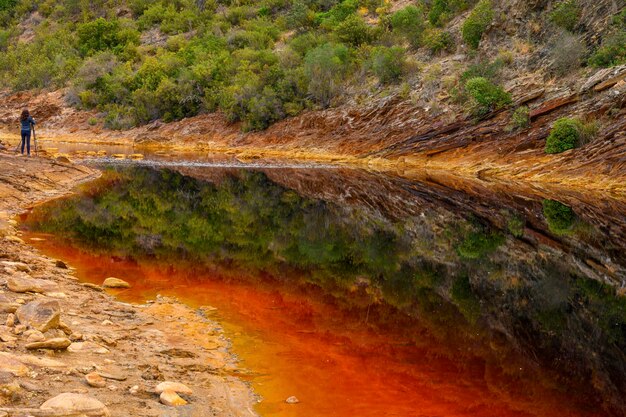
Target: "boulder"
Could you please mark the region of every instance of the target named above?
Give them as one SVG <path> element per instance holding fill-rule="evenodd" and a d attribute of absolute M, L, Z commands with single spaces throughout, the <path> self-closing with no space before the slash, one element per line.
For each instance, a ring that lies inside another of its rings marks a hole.
<path fill-rule="evenodd" d="M 161 383 L 156 386 L 155 391 L 158 395 L 165 391 L 173 391 L 177 393 L 180 393 L 188 395 L 192 395 L 193 391 L 185 385 L 177 382 L 166 381 Z"/>
<path fill-rule="evenodd" d="M 72 393 L 62 393 L 55 397 L 44 402 L 40 407 L 41 410 L 49 410 L 55 412 L 55 415 L 62 416 L 86 415 L 92 417 L 107 417 L 111 415 L 103 403 L 96 399 L 85 395 Z"/>
<path fill-rule="evenodd" d="M 29 326 L 34 329 L 44 332 L 50 329 L 58 327 L 60 322 L 60 306 L 58 300 L 38 300 L 26 304 L 18 308 L 16 312 L 16 315 L 21 324 Z"/>
<path fill-rule="evenodd" d="M 167 390 L 160 393 L 160 400 L 164 405 L 171 406 L 179 406 L 186 405 L 187 401 L 182 398 L 174 391 Z"/>
<path fill-rule="evenodd" d="M 30 278 L 26 276 L 26 273 L 21 275 L 14 275 L 7 278 L 7 286 L 11 291 L 19 293 L 30 292 L 42 293 L 58 291 L 58 285 L 52 281 Z"/>
<path fill-rule="evenodd" d="M 108 288 L 130 288 L 130 284 L 127 282 L 118 278 L 110 277 L 105 279 L 102 285 L 103 287 Z"/>
<path fill-rule="evenodd" d="M 52 338 L 43 341 L 28 343 L 25 347 L 30 350 L 37 349 L 65 350 L 71 345 L 71 341 L 66 338 Z"/>

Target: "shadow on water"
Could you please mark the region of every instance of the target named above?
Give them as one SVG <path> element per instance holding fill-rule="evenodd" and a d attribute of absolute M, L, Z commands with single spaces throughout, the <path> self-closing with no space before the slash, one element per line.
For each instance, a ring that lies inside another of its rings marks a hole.
<path fill-rule="evenodd" d="M 626 207 L 618 201 L 586 203 L 578 196 L 569 196 L 565 202 L 541 193 L 521 193 L 430 179 L 418 181 L 345 169 L 325 170 L 286 169 L 258 170 L 188 167 L 175 170 L 120 166 L 107 169 L 102 178 L 82 188 L 79 194 L 36 207 L 23 222 L 30 231 L 54 234 L 48 241 L 37 244 L 48 253 L 70 261 L 84 278 L 96 281 L 113 274 L 134 282 L 132 293 L 120 296 L 137 302 L 158 292 L 175 295 L 194 305 L 210 304 L 219 308 L 245 366 L 261 374 L 251 380 L 266 400 L 258 408 L 266 416 L 440 415 L 453 416 L 622 416 L 626 411 L 622 398 L 626 392 L 626 299 L 620 292 L 626 281 Z M 296 410 L 282 401 L 295 393 L 302 401 Z"/>

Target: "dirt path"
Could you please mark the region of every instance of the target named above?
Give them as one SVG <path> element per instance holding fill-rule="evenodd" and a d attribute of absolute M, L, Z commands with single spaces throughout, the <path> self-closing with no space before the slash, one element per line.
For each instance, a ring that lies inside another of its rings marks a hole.
<path fill-rule="evenodd" d="M 116 301 L 111 292 L 124 290 L 105 290 L 101 287 L 78 282 L 70 267 L 39 253 L 22 240 L 13 217 L 28 206 L 65 193 L 73 186 L 96 177 L 99 173 L 88 168 L 36 158 L 23 158 L 0 153 L 0 416 L 206 416 L 235 417 L 255 415 L 252 409 L 256 399 L 247 385 L 232 375 L 236 368 L 234 358 L 228 351 L 229 343 L 218 324 L 205 316 L 205 310 L 194 310 L 174 300 L 161 297 L 145 305 L 131 305 Z M 165 381 L 181 383 L 186 386 L 160 385 Z M 188 403 L 173 407 L 163 403 Z M 164 395 L 157 394 L 164 388 L 169 388 Z"/>

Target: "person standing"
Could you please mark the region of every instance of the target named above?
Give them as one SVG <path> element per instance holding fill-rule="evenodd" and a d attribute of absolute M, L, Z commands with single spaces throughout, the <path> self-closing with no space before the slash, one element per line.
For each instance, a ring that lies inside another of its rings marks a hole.
<path fill-rule="evenodd" d="M 30 144 L 31 132 L 35 125 L 35 121 L 30 114 L 28 109 L 23 109 L 20 117 L 21 133 L 21 153 L 23 156 L 25 145 L 27 150 L 27 154 L 30 158 Z"/>

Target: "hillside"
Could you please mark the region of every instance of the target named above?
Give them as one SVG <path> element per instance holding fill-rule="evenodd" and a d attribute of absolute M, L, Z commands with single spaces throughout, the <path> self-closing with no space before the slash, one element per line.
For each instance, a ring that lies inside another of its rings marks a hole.
<path fill-rule="evenodd" d="M 0 34 L 0 79 L 5 88 L 0 121 L 5 137 L 14 127 L 17 108 L 29 105 L 42 122 L 41 133 L 50 138 L 115 142 L 212 150 L 233 150 L 249 155 L 265 154 L 338 160 L 347 157 L 401 161 L 406 164 L 467 171 L 473 175 L 496 176 L 506 170 L 508 177 L 540 179 L 551 174 L 558 183 L 576 177 L 597 177 L 596 186 L 605 188 L 607 179 L 619 188 L 624 175 L 626 78 L 626 4 L 625 0 L 505 1 L 438 0 L 426 1 L 305 0 L 225 1 L 151 1 L 31 2 L 7 0 L 0 3 L 2 27 Z M 562 117 L 561 130 L 551 135 L 552 126 Z"/>

